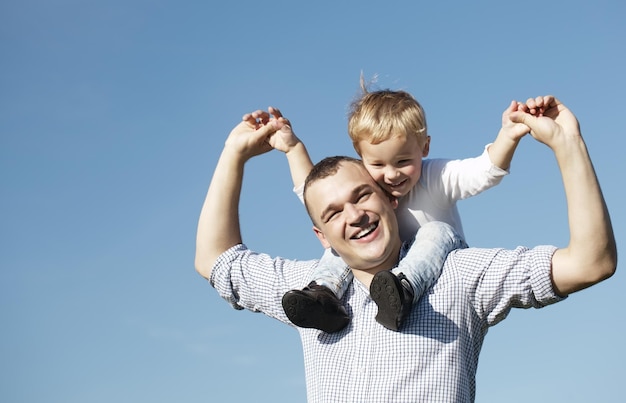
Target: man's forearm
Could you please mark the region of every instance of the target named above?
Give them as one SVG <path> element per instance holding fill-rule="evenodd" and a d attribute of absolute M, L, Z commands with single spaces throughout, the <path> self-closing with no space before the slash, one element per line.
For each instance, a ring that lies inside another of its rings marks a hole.
<path fill-rule="evenodd" d="M 581 137 L 571 137 L 553 149 L 562 175 L 567 202 L 570 233 L 570 242 L 567 248 L 557 251 L 553 259 L 553 279 L 558 292 L 563 296 L 592 285 L 611 276 L 615 272 L 617 257 L 616 245 L 609 214 L 591 161 L 585 143 Z"/>
<path fill-rule="evenodd" d="M 225 147 L 222 153 L 217 165 L 202 208 L 198 224 L 196 246 L 195 267 L 199 274 L 208 279 L 215 261 L 222 253 L 231 247 L 242 242 L 238 213 L 238 208 L 243 178 L 244 165 L 245 161 L 235 152 Z"/>

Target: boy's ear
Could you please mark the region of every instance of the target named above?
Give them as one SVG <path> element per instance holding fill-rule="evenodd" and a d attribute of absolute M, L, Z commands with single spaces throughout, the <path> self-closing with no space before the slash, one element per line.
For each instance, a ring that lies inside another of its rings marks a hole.
<path fill-rule="evenodd" d="M 422 156 L 423 158 L 428 156 L 429 152 L 429 148 L 431 137 L 429 136 L 427 136 L 424 145 L 422 153 Z"/>
<path fill-rule="evenodd" d="M 324 249 L 327 249 L 331 247 L 321 230 L 320 231 L 317 227 L 313 226 L 313 230 L 315 234 L 320 242 Z"/>
<path fill-rule="evenodd" d="M 394 197 L 390 197 L 390 201 L 391 205 L 394 210 L 398 207 L 399 203 L 399 202 L 398 198 Z"/>
<path fill-rule="evenodd" d="M 398 198 L 397 198 L 386 191 L 386 190 L 379 187 L 379 188 L 390 202 L 391 206 L 394 210 L 398 207 L 399 203 L 399 202 Z"/>

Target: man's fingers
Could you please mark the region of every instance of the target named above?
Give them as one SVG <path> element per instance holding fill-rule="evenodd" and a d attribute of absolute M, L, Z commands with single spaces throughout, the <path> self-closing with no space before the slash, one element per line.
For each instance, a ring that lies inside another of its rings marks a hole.
<path fill-rule="evenodd" d="M 252 112 L 244 114 L 242 120 L 246 122 L 250 125 L 256 128 L 260 125 L 266 125 L 269 121 L 270 115 L 268 112 L 261 110 L 257 110 Z"/>
<path fill-rule="evenodd" d="M 242 121 L 246 123 L 252 127 L 256 127 L 257 121 L 253 116 L 251 113 L 248 113 L 244 115 L 243 114 Z"/>
<path fill-rule="evenodd" d="M 287 118 L 281 117 L 277 120 L 282 124 L 282 127 L 287 126 L 290 128 L 291 128 L 291 124 L 290 122 Z"/>
<path fill-rule="evenodd" d="M 279 109 L 271 106 L 268 109 L 269 113 L 275 117 L 278 118 L 284 117 L 283 116 Z"/>

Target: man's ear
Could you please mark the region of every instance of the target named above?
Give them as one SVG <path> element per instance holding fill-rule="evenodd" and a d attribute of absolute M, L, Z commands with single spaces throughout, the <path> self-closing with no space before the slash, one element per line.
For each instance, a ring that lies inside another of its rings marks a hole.
<path fill-rule="evenodd" d="M 320 242 L 324 249 L 327 249 L 331 247 L 321 230 L 320 231 L 317 227 L 313 226 L 313 230 L 315 234 Z"/>
<path fill-rule="evenodd" d="M 422 157 L 424 158 L 428 156 L 429 152 L 429 148 L 431 137 L 427 135 L 422 152 Z"/>

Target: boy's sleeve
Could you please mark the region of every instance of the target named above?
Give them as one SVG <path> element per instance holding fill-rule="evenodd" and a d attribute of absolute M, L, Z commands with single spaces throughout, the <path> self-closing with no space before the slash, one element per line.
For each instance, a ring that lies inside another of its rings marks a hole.
<path fill-rule="evenodd" d="M 298 186 L 293 188 L 293 191 L 302 203 L 304 204 L 303 194 L 304 188 L 304 184 L 302 184 Z"/>
<path fill-rule="evenodd" d="M 424 179 L 429 182 L 428 186 L 432 188 L 439 188 L 439 191 L 449 199 L 455 201 L 464 199 L 478 194 L 500 183 L 503 177 L 509 173 L 509 172 L 498 167 L 493 164 L 490 159 L 487 150 L 490 144 L 485 147 L 483 152 L 480 156 L 472 158 L 455 160 L 436 159 L 424 161 L 423 174 Z"/>

